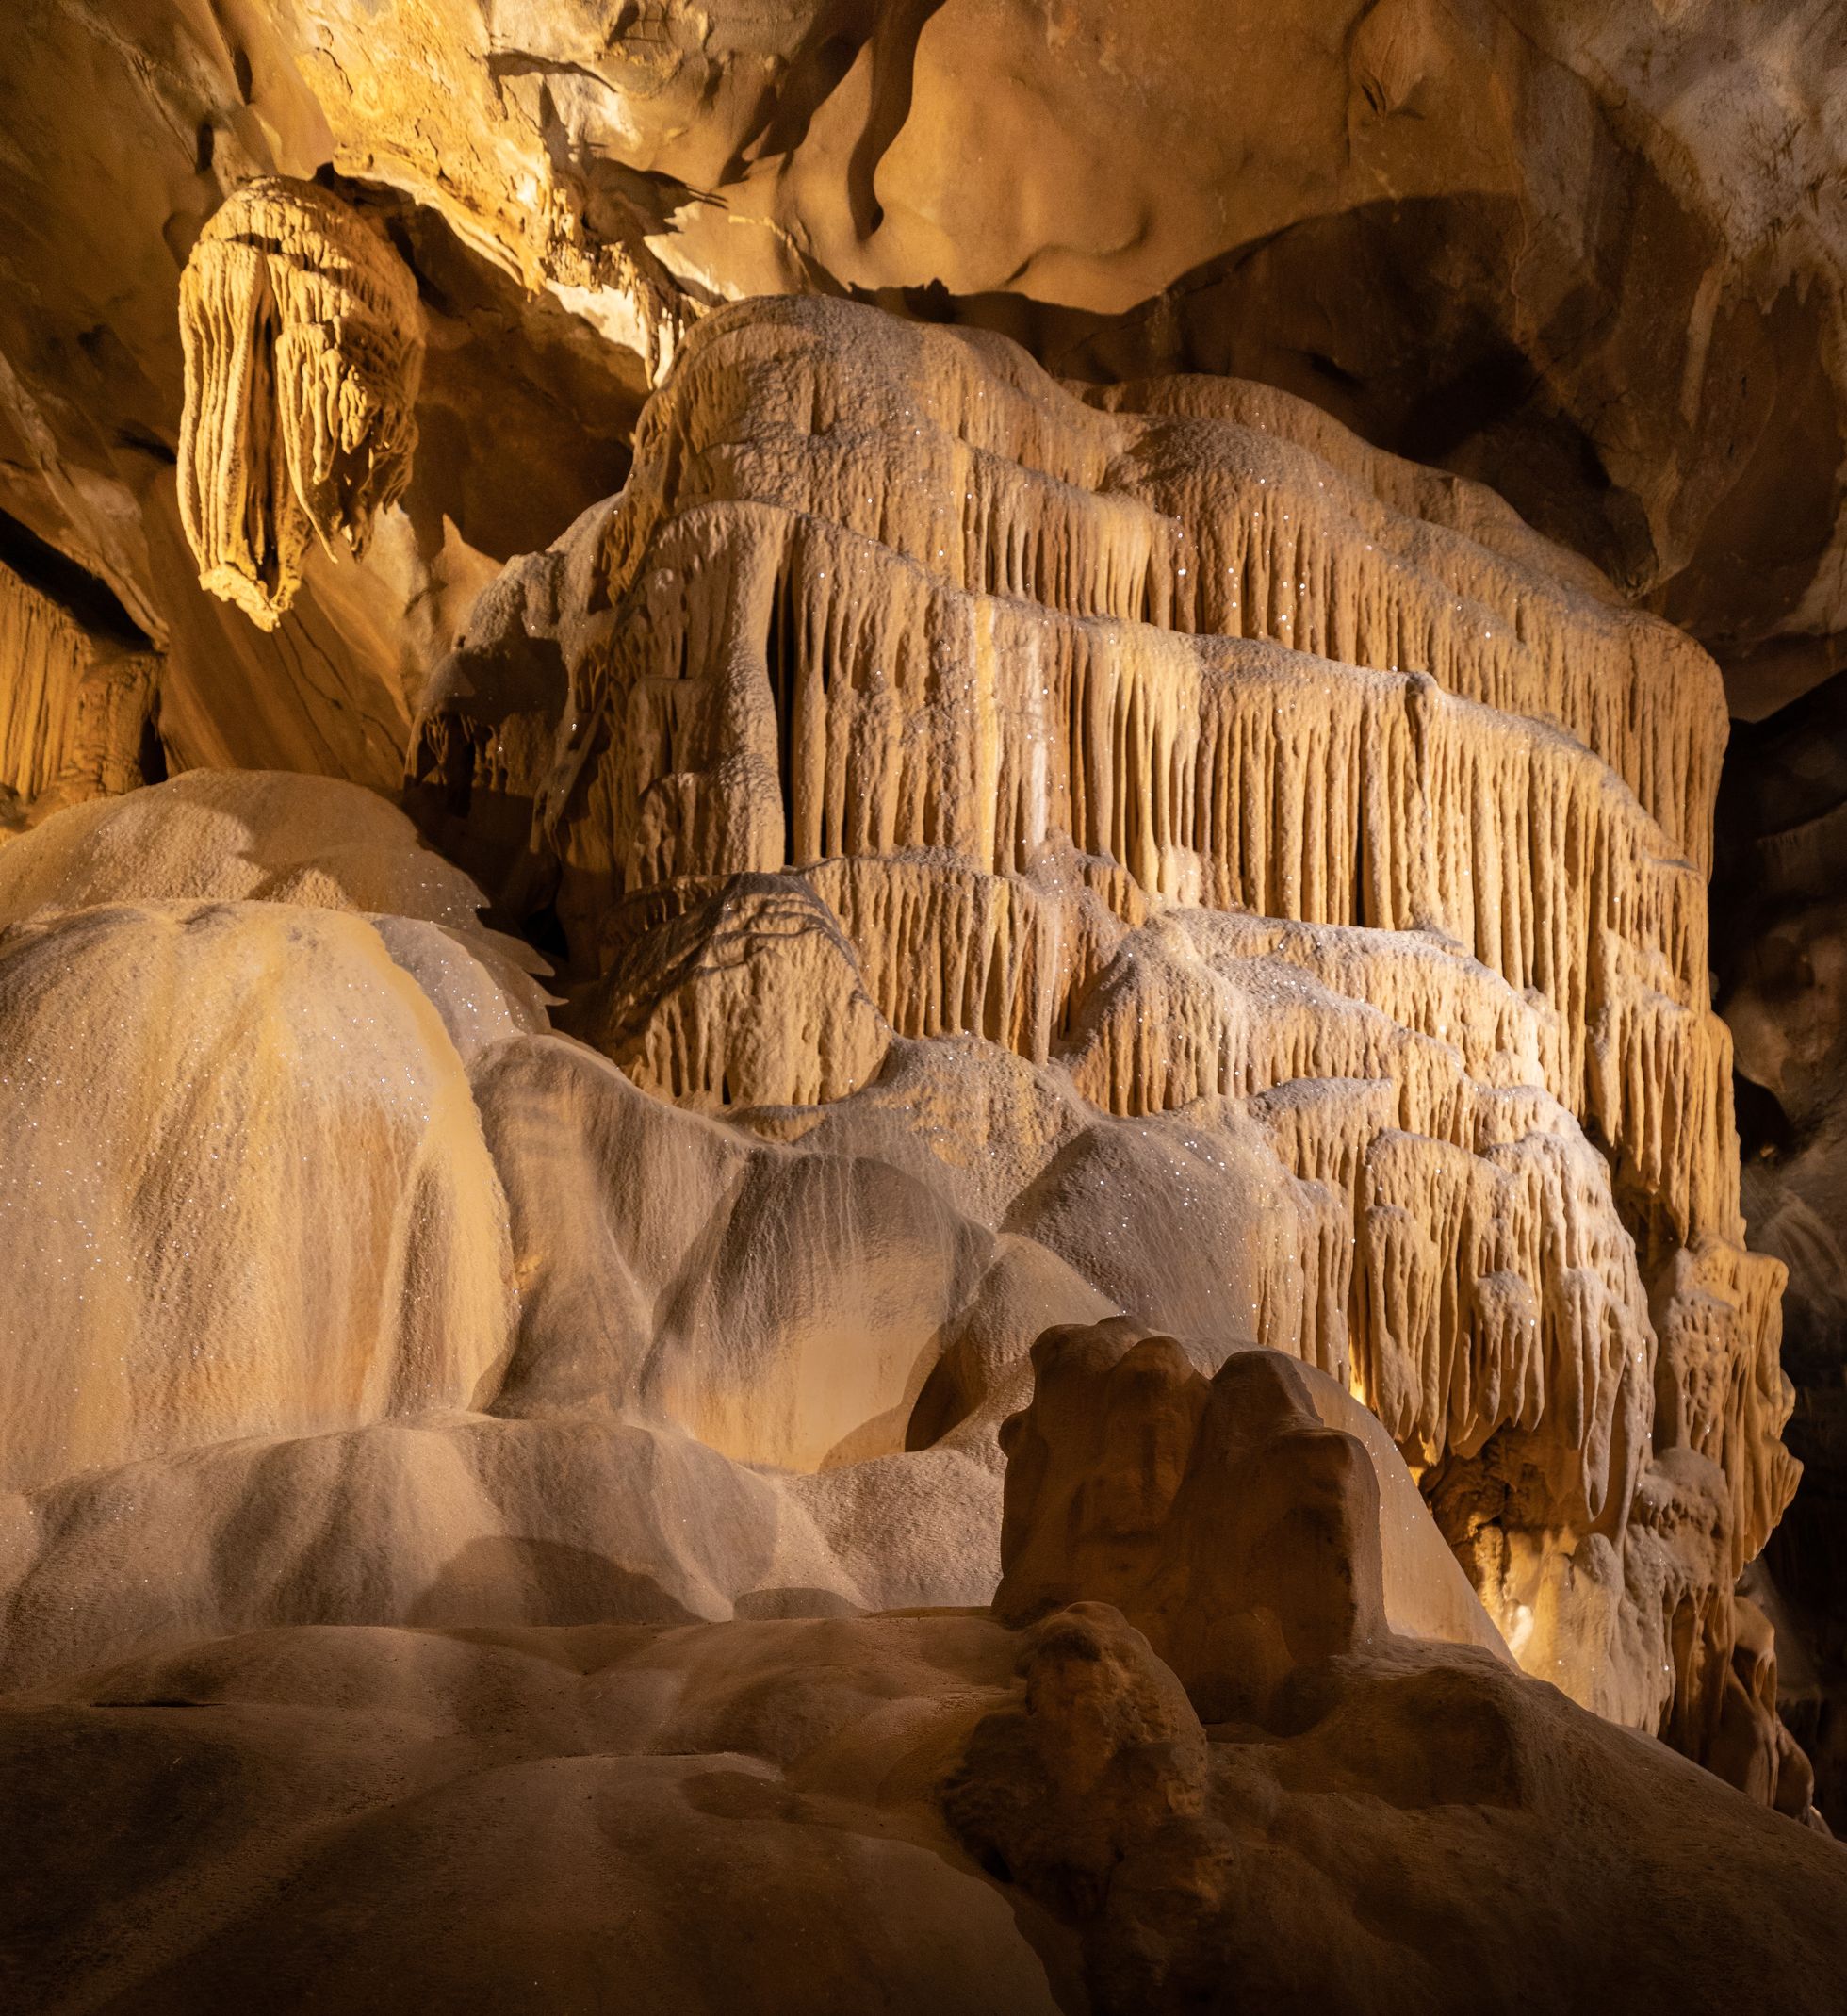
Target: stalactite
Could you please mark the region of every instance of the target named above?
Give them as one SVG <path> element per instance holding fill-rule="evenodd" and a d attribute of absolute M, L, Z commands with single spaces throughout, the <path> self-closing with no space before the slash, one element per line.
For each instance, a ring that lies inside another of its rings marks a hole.
<path fill-rule="evenodd" d="M 0 789 L 10 795 L 10 811 L 28 823 L 67 803 L 123 792 L 147 781 L 143 767 L 146 740 L 155 703 L 158 665 L 155 653 L 98 642 L 66 610 L 5 565 L 0 564 Z"/>
<path fill-rule="evenodd" d="M 340 199 L 314 185 L 271 178 L 249 184 L 229 197 L 202 232 L 181 279 L 181 328 L 187 379 L 178 476 L 182 520 L 205 588 L 240 607 L 264 630 L 273 629 L 296 595 L 310 538 L 331 549 L 336 537 L 362 551 L 378 514 L 394 503 L 408 484 L 417 436 L 414 410 L 422 366 L 422 324 L 414 278 L 384 239 Z"/>

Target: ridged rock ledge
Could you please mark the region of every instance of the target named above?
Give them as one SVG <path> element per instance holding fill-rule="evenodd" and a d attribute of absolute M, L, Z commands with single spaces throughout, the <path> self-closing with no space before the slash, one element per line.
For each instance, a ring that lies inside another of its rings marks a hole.
<path fill-rule="evenodd" d="M 1652 1730 L 1795 1811 L 1806 1778 L 1765 1705 L 1732 1591 L 1794 1488 L 1777 1352 L 1780 1266 L 1743 1251 L 1727 1039 L 1709 1004 L 1705 888 L 1725 707 L 1714 664 L 1478 486 L 1377 453 L 1297 400 L 1259 386 L 1184 377 L 1077 393 L 1008 344 L 829 302 L 782 301 L 725 307 L 699 323 L 643 418 L 628 488 L 492 588 L 432 689 L 411 758 L 411 800 L 426 829 L 515 910 L 546 912 L 565 951 L 570 1025 L 657 1095 L 815 1154 L 875 1153 L 992 1233 L 1047 1246 L 1108 1303 L 1178 1336 L 1208 1368 L 1239 1341 L 1280 1348 L 1345 1384 L 1382 1422 L 1520 1664 L 1606 1715 Z M 967 1352 L 915 1337 L 931 1377 L 883 1395 L 913 1446 L 973 1408 Z M 737 1407 L 720 1445 L 747 1461 L 790 1455 Z"/>

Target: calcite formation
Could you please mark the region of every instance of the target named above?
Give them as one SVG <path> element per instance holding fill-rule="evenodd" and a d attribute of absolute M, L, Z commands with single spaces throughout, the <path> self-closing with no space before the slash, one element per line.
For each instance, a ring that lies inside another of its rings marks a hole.
<path fill-rule="evenodd" d="M 331 549 L 336 538 L 362 553 L 376 516 L 397 500 L 409 482 L 423 347 L 415 278 L 381 236 L 338 198 L 318 187 L 272 176 L 243 186 L 218 209 L 197 239 L 181 281 L 181 327 L 187 372 L 178 474 L 181 519 L 204 588 L 240 606 L 259 627 L 272 630 L 295 598 L 311 539 Z"/>
<path fill-rule="evenodd" d="M 1392 1556 L 1402 1586 L 1414 1525 L 1391 1516 L 1391 1459 L 1377 1465 L 1364 1439 L 1325 1421 L 1310 1370 L 1264 1349 L 1232 1353 L 1208 1384 L 1169 1337 L 1135 1337 L 1121 1322 L 1051 1333 L 1037 1345 L 1031 1406 L 1010 1422 L 1005 1575 L 993 1609 L 1019 1631 L 1015 1696 L 978 1721 L 941 1789 L 945 1817 L 987 1870 L 1025 1891 L 1077 1934 L 1093 2007 L 1102 2012 L 1234 2008 L 1254 1991 L 1284 2007 L 1415 2008 L 1424 2001 L 1518 2008 L 1559 1992 L 1535 1959 L 1513 1979 L 1483 1954 L 1452 1975 L 1425 1975 L 1419 1936 L 1405 1937 L 1405 1895 L 1421 1892 L 1421 1847 L 1388 1854 L 1391 1898 L 1371 1924 L 1394 1928 L 1378 1948 L 1387 1982 L 1319 1884 L 1373 1829 L 1352 1812 L 1307 1828 L 1250 1774 L 1265 1733 L 1287 1731 L 1303 1743 L 1292 1763 L 1318 1791 L 1358 1789 L 1370 1811 L 1519 1813 L 1567 1753 L 1561 1746 L 1543 1767 L 1518 1733 L 1538 1691 L 1459 1633 L 1400 1633 L 1391 1614 Z M 1270 1961 L 1301 1907 L 1307 1882 L 1314 1950 Z M 1651 1960 L 1637 1980 L 1643 1996 L 1660 1991 L 1666 1970 Z M 1304 1832 L 1322 1843 L 1284 1876 Z M 1336 1882 L 1343 1902 L 1366 1889 L 1348 1873 Z M 1441 1725 L 1447 1741 L 1427 1749 L 1421 1731 Z M 1253 1940 L 1248 1911 L 1273 1926 Z"/>
<path fill-rule="evenodd" d="M 1002 1430 L 1009 1461 L 995 1614 L 1018 1629 L 1074 1603 L 1106 1602 L 1146 1636 L 1208 1720 L 1269 1719 L 1272 1691 L 1300 1664 L 1378 1648 L 1398 1630 L 1415 1638 L 1479 1646 L 1511 1664 L 1499 1637 L 1466 1595 L 1454 1557 L 1427 1544 L 1436 1536 L 1422 1508 L 1394 1490 L 1404 1473 L 1361 1427 L 1365 1418 L 1332 1383 L 1277 1351 L 1234 1352 L 1207 1382 L 1172 1337 L 1139 1336 L 1123 1318 L 1095 1326 L 1048 1330 L 1035 1345 L 1032 1403 Z"/>
<path fill-rule="evenodd" d="M 5 824 L 29 824 L 66 805 L 128 791 L 144 782 L 150 746 L 159 749 L 154 729 L 158 665 L 156 655 L 95 637 L 54 598 L 0 563 L 0 662 L 8 671 L 0 687 L 0 791 L 5 792 Z"/>
<path fill-rule="evenodd" d="M 431 2008 L 1047 2012 L 1840 2009 L 1847 1872 L 1824 1818 L 1847 1786 L 1839 1548 L 1847 1185 L 1847 732 L 1830 684 L 1726 750 L 1726 729 L 1836 670 L 1847 632 L 1841 8 L 1568 0 L 1348 0 L 1322 8 L 1077 0 L 27 0 L 0 50 L 0 1942 L 8 2009 Z"/>
<path fill-rule="evenodd" d="M 467 1403 L 494 1386 L 511 1348 L 513 1287 L 505 1210 L 462 1061 L 439 1011 L 445 992 L 502 993 L 460 935 L 444 931 L 441 877 L 422 877 L 400 816 L 352 787 L 279 780 L 346 799 L 350 843 L 291 878 L 285 822 L 262 835 L 271 861 L 253 860 L 245 780 L 203 779 L 166 787 L 164 851 L 127 798 L 80 807 L 10 844 L 0 858 L 0 1090 L 9 1153 L 1 1194 L 13 1297 L 0 1393 L 8 1426 L 0 1461 L 0 1491 L 25 1492 L 86 1471 L 248 1434 L 304 1434 L 382 1416 Z M 396 914 L 368 921 L 367 898 Z"/>
<path fill-rule="evenodd" d="M 1795 1471 L 1777 1436 L 1790 1400 L 1776 1361 L 1779 1266 L 1743 1252 L 1726 1033 L 1709 1008 L 1704 889 L 1724 715 L 1717 671 L 1683 635 L 1624 606 L 1592 569 L 1549 547 L 1487 493 L 1380 455 L 1283 395 L 1214 380 L 1156 381 L 1078 397 L 1004 342 L 903 325 L 864 308 L 751 303 L 708 317 L 643 419 L 632 479 L 613 510 L 576 526 L 551 565 L 572 596 L 501 602 L 433 683 L 411 773 L 433 830 L 469 832 L 503 890 L 548 887 L 578 986 L 567 1022 L 660 1095 L 814 1140 L 817 1099 L 857 1111 L 916 1043 L 959 1046 L 934 1069 L 981 1081 L 1008 1055 L 1099 1116 L 1097 1139 L 1172 1116 L 1185 1156 L 1240 1169 L 1243 1189 L 1215 1228 L 1247 1249 L 1246 1300 L 1217 1317 L 1347 1384 L 1384 1422 L 1521 1660 L 1589 1703 L 1704 1751 L 1733 1680 L 1730 1587 L 1788 1501 Z M 994 1221 L 1052 1244 L 1130 1313 L 1161 1321 L 1197 1263 L 1177 1248 L 1165 1290 L 1110 1266 L 1121 1149 L 1047 1221 L 1056 1160 L 998 1122 L 984 1151 L 1020 1169 Z M 531 664 L 548 667 L 515 689 L 482 665 Z"/>

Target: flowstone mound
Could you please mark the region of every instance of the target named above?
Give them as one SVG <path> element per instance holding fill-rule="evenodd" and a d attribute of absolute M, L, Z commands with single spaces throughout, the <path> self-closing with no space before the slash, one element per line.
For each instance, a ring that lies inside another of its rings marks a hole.
<path fill-rule="evenodd" d="M 0 1185 L 8 1343 L 0 1369 L 0 1490 L 46 1485 L 73 1472 L 258 1432 L 302 1434 L 433 1406 L 466 1405 L 495 1384 L 510 1345 L 511 1283 L 503 1205 L 464 1074 L 435 1011 L 363 922 L 253 905 L 121 905 L 0 935 L 0 1123 L 10 1145 Z"/>
<path fill-rule="evenodd" d="M 1480 489 L 1379 454 L 1287 396 L 1217 380 L 1158 380 L 1077 396 L 1002 340 L 918 326 L 834 302 L 735 303 L 701 320 L 642 420 L 629 488 L 486 601 L 482 626 L 434 678 L 411 760 L 411 803 L 509 902 L 562 939 L 573 1026 L 649 1088 L 772 1139 L 897 1163 L 994 1231 L 1032 1237 L 1132 1318 L 1180 1336 L 1209 1370 L 1234 1342 L 1279 1348 L 1348 1387 L 1385 1425 L 1515 1655 L 1590 1706 L 1709 1755 L 1736 1676 L 1731 1590 L 1793 1489 L 1775 1312 L 1781 1268 L 1743 1252 L 1726 1031 L 1710 1011 L 1704 886 L 1725 712 L 1712 663 Z M 920 1435 L 940 1419 L 946 1371 L 918 1418 Z"/>
<path fill-rule="evenodd" d="M 14 1308 L 0 1368 L 0 1682 L 34 1681 L 148 1643 L 279 1622 L 520 1624 L 727 1616 L 741 1601 L 767 1614 L 987 1598 L 998 1573 L 1001 1391 L 1047 1317 L 1082 1321 L 1111 1306 L 1046 1249 L 982 1223 L 924 1149 L 910 1172 L 875 1155 L 877 1114 L 858 1147 L 766 1142 L 649 1097 L 594 1050 L 547 1031 L 543 961 L 479 923 L 480 893 L 375 795 L 333 780 L 283 775 L 201 774 L 54 816 L 0 851 L 0 1045 L 15 1154 L 3 1185 Z M 947 1341 L 959 1369 L 937 1447 L 907 1455 L 907 1420 Z"/>
<path fill-rule="evenodd" d="M 515 1301 L 504 1200 L 451 1028 L 462 1023 L 457 989 L 515 1028 L 544 1016 L 532 981 L 503 959 L 504 987 L 456 935 L 423 917 L 355 915 L 369 901 L 461 916 L 454 874 L 417 848 L 406 821 L 362 792 L 320 779 L 189 779 L 58 813 L 0 853 L 0 1089 L 8 1150 L 4 1174 L 8 1350 L 0 1357 L 0 1487 L 44 1488 L 74 1473 L 253 1434 L 308 1434 L 428 1408 L 467 1406 L 495 1389 L 512 1347 Z"/>

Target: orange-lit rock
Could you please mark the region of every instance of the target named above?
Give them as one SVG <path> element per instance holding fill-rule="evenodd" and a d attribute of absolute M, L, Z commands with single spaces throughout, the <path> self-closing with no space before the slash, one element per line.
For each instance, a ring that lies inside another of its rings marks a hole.
<path fill-rule="evenodd" d="M 1795 1474 L 1776 1436 L 1790 1400 L 1775 1361 L 1777 1267 L 1743 1252 L 1726 1033 L 1708 1002 L 1703 881 L 1725 715 L 1711 662 L 1480 491 L 1370 451 L 1298 402 L 1255 387 L 1184 379 L 1078 399 L 1010 346 L 825 303 L 726 308 L 702 321 L 643 421 L 629 489 L 553 556 L 564 602 L 499 600 L 426 711 L 411 769 L 438 829 L 462 844 L 479 793 L 482 853 L 507 890 L 551 887 L 579 985 L 569 1023 L 651 1088 L 813 1147 L 834 1139 L 895 1159 L 911 1101 L 879 1094 L 910 1045 L 938 1045 L 930 1074 L 982 1104 L 1001 1177 L 973 1215 L 1048 1247 L 1116 1306 L 1207 1349 L 1258 1341 L 1304 1359 L 1363 1398 L 1405 1453 L 1496 1620 L 1527 1666 L 1624 1722 L 1675 1729 L 1702 1755 L 1730 1654 L 1728 1587 L 1775 1523 Z M 491 696 L 525 641 L 556 651 L 549 754 Z M 1035 1093 L 1003 1116 L 988 1090 L 1012 1074 Z M 532 807 L 523 847 L 506 815 Z"/>
<path fill-rule="evenodd" d="M 1847 1877 L 1821 1817 L 1843 1780 L 1826 1657 L 1840 1261 L 1839 702 L 1826 685 L 1726 758 L 1727 711 L 1760 713 L 1840 662 L 1846 385 L 1837 8 L 1380 0 L 1324 10 L 957 0 L 532 6 L 527 0 L 30 0 L 0 63 L 0 1970 L 23 2008 L 471 2008 L 1134 2011 L 1839 2008 Z M 1787 1267 L 1810 1492 L 1794 1522 L 1780 1303 Z"/>

